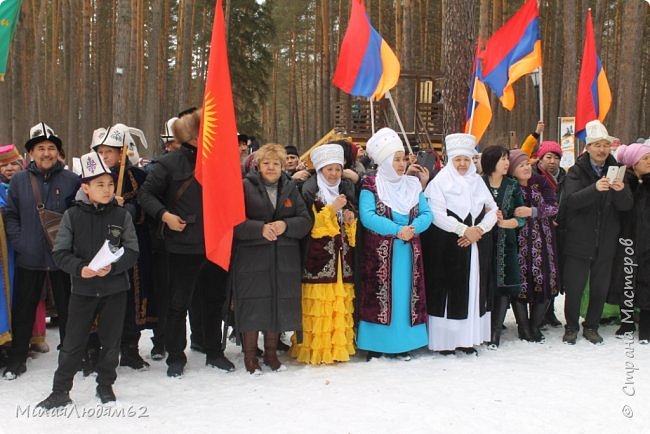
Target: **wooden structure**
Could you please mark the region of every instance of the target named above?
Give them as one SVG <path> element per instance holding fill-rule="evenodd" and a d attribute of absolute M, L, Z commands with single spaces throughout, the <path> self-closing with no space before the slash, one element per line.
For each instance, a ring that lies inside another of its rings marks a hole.
<path fill-rule="evenodd" d="M 414 97 L 415 102 L 412 113 L 399 113 L 411 145 L 416 145 L 421 149 L 432 149 L 442 152 L 443 130 L 443 106 L 437 81 L 443 77 L 439 74 L 421 74 L 402 72 L 400 76 L 400 86 L 406 84 L 412 87 L 408 93 Z M 348 136 L 356 143 L 364 144 L 372 134 L 370 102 L 364 98 L 352 97 L 340 92 L 335 108 L 335 129 Z M 374 103 L 374 110 L 375 130 L 388 126 L 400 133 L 396 118 L 387 98 Z M 393 97 L 399 105 L 400 95 L 396 95 L 393 89 Z"/>

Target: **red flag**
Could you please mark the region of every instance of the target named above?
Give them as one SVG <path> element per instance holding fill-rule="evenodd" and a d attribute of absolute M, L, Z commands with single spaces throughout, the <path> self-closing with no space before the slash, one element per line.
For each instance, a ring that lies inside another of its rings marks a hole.
<path fill-rule="evenodd" d="M 205 246 L 207 259 L 227 270 L 229 266 L 233 232 L 233 227 L 245 220 L 245 210 L 235 117 L 225 35 L 225 30 L 222 1 L 217 0 L 212 35 L 207 77 L 203 103 L 203 117 L 199 133 L 197 161 L 195 171 L 195 177 L 202 186 Z"/>

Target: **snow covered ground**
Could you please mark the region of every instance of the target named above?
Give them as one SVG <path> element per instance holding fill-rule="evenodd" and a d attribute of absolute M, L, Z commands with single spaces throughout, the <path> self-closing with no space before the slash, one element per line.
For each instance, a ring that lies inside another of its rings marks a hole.
<path fill-rule="evenodd" d="M 331 366 L 303 366 L 281 355 L 289 370 L 252 377 L 243 369 L 243 355 L 230 343 L 226 353 L 238 368 L 232 373 L 206 368 L 203 355 L 188 350 L 189 362 L 183 379 L 167 379 L 165 362 L 149 361 L 150 335 L 147 331 L 141 340 L 141 352 L 151 364 L 150 371 L 138 372 L 119 367 L 115 390 L 118 400 L 116 407 L 101 408 L 95 395 L 95 377 L 84 378 L 78 373 L 71 396 L 75 404 L 56 417 L 34 415 L 34 405 L 49 394 L 56 361 L 56 350 L 29 360 L 27 373 L 15 381 L 0 380 L 0 432 L 21 434 L 34 432 L 97 433 L 133 430 L 152 433 L 188 432 L 237 433 L 375 433 L 489 432 L 650 433 L 650 347 L 614 339 L 615 326 L 600 327 L 606 344 L 596 347 L 580 337 L 576 346 L 562 345 L 562 328 L 546 330 L 547 344 L 524 343 L 517 340 L 514 319 L 509 312 L 501 347 L 497 352 L 479 348 L 479 356 L 456 355 L 446 357 L 421 349 L 410 362 L 383 358 L 366 363 L 364 354 L 350 362 Z M 58 341 L 57 331 L 48 328 L 48 341 L 53 349 Z M 556 309 L 561 310 L 561 296 Z"/>

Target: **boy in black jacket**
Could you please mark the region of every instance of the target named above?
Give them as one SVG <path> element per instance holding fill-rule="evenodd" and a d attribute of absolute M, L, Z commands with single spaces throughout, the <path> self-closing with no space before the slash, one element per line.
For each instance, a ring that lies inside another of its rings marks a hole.
<path fill-rule="evenodd" d="M 37 406 L 47 410 L 71 404 L 69 392 L 72 387 L 74 376 L 80 365 L 94 318 L 98 315 L 98 334 L 102 346 L 96 368 L 97 374 L 97 395 L 103 404 L 113 403 L 116 399 L 111 386 L 115 381 L 125 309 L 127 292 L 130 288 L 127 271 L 133 266 L 138 257 L 138 243 L 131 217 L 126 210 L 114 204 L 114 178 L 97 153 L 92 152 L 81 157 L 82 172 L 81 187 L 85 195 L 77 195 L 83 200 L 78 200 L 64 214 L 53 250 L 53 258 L 58 267 L 70 274 L 72 282 L 67 335 L 59 355 L 59 365 L 54 375 L 52 393 Z M 89 263 L 107 239 L 111 247 L 124 247 L 124 253 L 117 261 L 97 270 L 90 269 Z"/>

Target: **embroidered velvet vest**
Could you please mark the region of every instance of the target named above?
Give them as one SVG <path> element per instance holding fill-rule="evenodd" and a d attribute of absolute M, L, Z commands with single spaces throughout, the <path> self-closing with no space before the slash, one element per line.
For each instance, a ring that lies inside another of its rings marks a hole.
<path fill-rule="evenodd" d="M 335 283 L 337 279 L 338 259 L 340 255 L 341 258 L 342 274 L 342 279 L 344 283 L 354 283 L 353 272 L 354 256 L 354 248 L 350 246 L 347 235 L 340 222 L 341 227 L 341 231 L 334 237 L 327 236 L 316 239 L 310 238 L 306 261 L 302 279 L 303 283 Z M 324 206 L 320 199 L 316 199 L 313 204 L 316 213 L 320 212 Z"/>
<path fill-rule="evenodd" d="M 361 255 L 361 280 L 359 314 L 359 319 L 363 321 L 385 325 L 390 325 L 392 308 L 392 266 L 393 244 L 398 238 L 392 235 L 387 236 L 381 235 L 363 227 L 363 249 Z M 423 324 L 426 320 L 426 302 L 421 243 L 419 235 L 415 235 L 409 243 L 412 251 L 412 283 L 410 300 L 411 312 L 411 325 Z M 371 192 L 375 195 L 376 211 L 377 215 L 392 219 L 392 210 L 379 199 L 376 188 L 375 177 L 366 177 L 361 188 Z M 417 205 L 409 212 L 409 222 L 413 221 L 419 214 L 419 209 Z"/>

